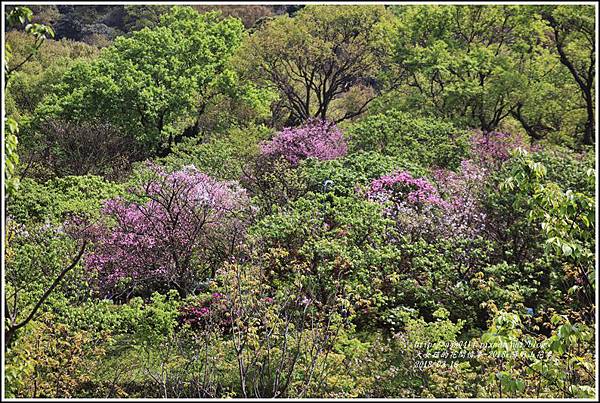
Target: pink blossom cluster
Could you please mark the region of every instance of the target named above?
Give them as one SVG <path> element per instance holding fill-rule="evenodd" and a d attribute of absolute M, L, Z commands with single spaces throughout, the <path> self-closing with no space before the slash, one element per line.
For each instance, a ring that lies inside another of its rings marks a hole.
<path fill-rule="evenodd" d="M 189 324 L 192 328 L 199 329 L 216 325 L 225 326 L 231 323 L 231 319 L 228 316 L 225 296 L 219 293 L 213 293 L 210 299 L 194 304 L 185 305 L 179 308 L 179 317 L 178 319 L 180 324 Z"/>
<path fill-rule="evenodd" d="M 414 178 L 409 172 L 402 171 L 385 175 L 373 181 L 367 192 L 367 198 L 385 205 L 384 212 L 386 216 L 395 220 L 399 233 L 433 237 L 438 227 L 438 217 L 447 204 L 440 196 L 436 188 L 430 182 L 423 178 Z"/>
<path fill-rule="evenodd" d="M 522 136 L 493 131 L 494 132 L 485 132 L 477 131 L 471 138 L 471 149 L 476 163 L 484 167 L 496 168 L 509 158 L 512 151 L 518 148 L 523 148 L 529 151 L 535 151 L 537 147 L 532 147 L 526 144 L 525 140 Z"/>
<path fill-rule="evenodd" d="M 383 202 L 390 200 L 397 202 L 407 202 L 413 205 L 422 205 L 427 204 L 436 205 L 442 207 L 446 205 L 445 201 L 441 199 L 435 187 L 424 178 L 413 178 L 411 174 L 405 171 L 401 171 L 389 175 L 385 175 L 373 181 L 368 192 L 368 197 L 372 200 Z"/>
<path fill-rule="evenodd" d="M 480 201 L 487 176 L 487 171 L 470 160 L 462 160 L 460 171 L 456 172 L 444 169 L 434 170 L 433 176 L 439 191 L 447 201 L 444 207 L 444 214 L 440 223 L 447 235 L 460 235 L 470 237 L 474 237 L 483 230 L 485 225 L 486 215 Z"/>
<path fill-rule="evenodd" d="M 433 184 L 423 178 L 413 178 L 410 173 L 402 171 L 383 176 L 373 181 L 367 193 L 368 199 L 387 204 L 385 211 L 387 216 L 394 219 L 401 232 L 407 232 L 433 238 L 442 236 L 447 237 L 461 236 L 473 239 L 485 229 L 487 216 L 481 201 L 484 193 L 484 187 L 490 173 L 501 166 L 503 162 L 510 158 L 511 151 L 519 147 L 536 152 L 537 147 L 528 146 L 522 137 L 496 132 L 482 133 L 477 131 L 471 139 L 473 159 L 462 161 L 458 172 L 442 169 L 433 170 Z"/>
<path fill-rule="evenodd" d="M 129 277 L 134 283 L 162 282 L 186 291 L 195 280 L 195 266 L 210 262 L 211 250 L 223 243 L 229 245 L 230 239 L 222 239 L 243 232 L 243 221 L 239 218 L 248 201 L 245 191 L 232 182 L 219 182 L 192 167 L 187 167 L 179 171 L 168 173 L 158 166 L 150 166 L 151 177 L 144 180 L 140 187 L 130 190 L 145 202 L 129 202 L 122 198 L 115 198 L 107 201 L 102 210 L 104 219 L 98 227 L 94 250 L 85 258 L 86 266 L 97 273 L 101 288 L 110 289 L 121 279 Z"/>
<path fill-rule="evenodd" d="M 385 210 L 387 216 L 394 219 L 400 231 L 433 238 L 441 236 L 461 236 L 474 237 L 484 229 L 486 215 L 479 201 L 487 175 L 487 171 L 469 160 L 463 160 L 459 172 L 442 169 L 433 171 L 433 184 L 423 178 L 414 178 L 410 173 L 403 171 L 380 177 L 372 182 L 367 194 L 369 199 L 383 204 L 388 203 Z"/>
<path fill-rule="evenodd" d="M 306 125 L 296 128 L 285 128 L 281 131 L 271 140 L 261 144 L 261 151 L 264 156 L 273 157 L 278 157 L 282 156 L 294 166 L 298 164 L 300 160 L 311 157 L 323 160 L 329 160 L 341 157 L 347 154 L 347 144 L 341 132 L 335 124 L 320 120 L 311 120 Z"/>

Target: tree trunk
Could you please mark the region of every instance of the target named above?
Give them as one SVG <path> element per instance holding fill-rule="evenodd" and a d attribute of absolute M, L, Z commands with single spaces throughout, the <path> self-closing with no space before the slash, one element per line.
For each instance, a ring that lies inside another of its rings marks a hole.
<path fill-rule="evenodd" d="M 595 136 L 595 128 L 594 111 L 594 107 L 591 94 L 591 90 L 590 92 L 586 94 L 586 103 L 587 119 L 585 127 L 584 135 L 583 140 L 583 144 L 590 145 L 594 144 Z"/>

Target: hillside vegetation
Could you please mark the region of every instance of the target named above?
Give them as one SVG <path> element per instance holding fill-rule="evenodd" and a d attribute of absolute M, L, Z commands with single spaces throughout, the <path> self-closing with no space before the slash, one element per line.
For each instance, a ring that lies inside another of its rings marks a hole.
<path fill-rule="evenodd" d="M 376 398 L 595 398 L 596 244 L 595 7 L 562 5 L 436 5 L 170 6 L 112 5 L 7 7 L 6 60 L 4 283 L 5 396 L 27 398 Z"/>

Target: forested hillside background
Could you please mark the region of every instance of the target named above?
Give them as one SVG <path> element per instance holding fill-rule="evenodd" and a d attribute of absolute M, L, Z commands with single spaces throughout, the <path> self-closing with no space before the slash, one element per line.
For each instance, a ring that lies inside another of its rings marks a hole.
<path fill-rule="evenodd" d="M 208 397 L 350 397 L 595 398 L 596 244 L 595 5 L 177 5 L 8 5 L 5 11 L 4 225 L 4 392 L 6 397 L 189 398 Z"/>

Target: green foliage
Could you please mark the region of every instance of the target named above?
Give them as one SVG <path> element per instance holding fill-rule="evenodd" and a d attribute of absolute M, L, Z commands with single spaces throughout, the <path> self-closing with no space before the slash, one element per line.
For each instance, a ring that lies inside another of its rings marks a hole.
<path fill-rule="evenodd" d="M 529 223 L 539 223 L 545 240 L 544 246 L 546 251 L 576 264 L 580 270 L 580 278 L 590 296 L 594 294 L 594 273 L 595 219 L 595 206 L 594 197 L 589 193 L 568 189 L 564 190 L 558 184 L 545 181 L 547 170 L 543 164 L 535 161 L 527 152 L 520 150 L 514 159 L 511 175 L 500 186 L 516 194 L 513 204 L 516 208 L 526 206 L 528 211 L 527 218 Z M 594 169 L 588 169 L 586 174 L 591 182 L 595 182 L 595 173 Z"/>
<path fill-rule="evenodd" d="M 118 184 L 108 182 L 97 176 L 70 176 L 54 179 L 42 184 L 30 179 L 23 179 L 19 192 L 15 193 L 8 202 L 8 215 L 20 223 L 49 221 L 56 223 L 62 222 L 72 214 L 98 217 L 101 205 L 106 200 L 125 193 L 123 186 Z"/>
<path fill-rule="evenodd" d="M 570 7 L 555 5 L 543 6 L 539 13 L 542 19 L 546 22 L 551 33 L 551 42 L 560 57 L 560 61 L 568 70 L 580 93 L 579 108 L 585 109 L 585 117 L 579 121 L 576 134 L 584 134 L 577 140 L 586 145 L 594 144 L 595 128 L 594 102 L 595 98 L 594 89 L 595 73 L 595 22 L 596 14 L 594 9 L 589 6 L 582 7 L 576 11 Z"/>
<path fill-rule="evenodd" d="M 206 142 L 202 142 L 198 139 L 189 139 L 175 146 L 172 153 L 159 161 L 173 169 L 180 169 L 187 165 L 194 165 L 201 171 L 219 179 L 228 180 L 238 179 L 243 175 L 243 170 L 259 152 L 258 142 L 269 137 L 270 130 L 263 126 L 253 126 L 245 128 L 233 128 L 222 136 L 213 138 Z"/>
<path fill-rule="evenodd" d="M 549 136 L 560 142 L 592 144 L 593 120 L 592 97 L 594 49 L 592 8 L 584 8 L 578 11 L 571 7 L 494 5 L 478 6 L 424 6 L 414 7 L 393 6 L 399 18 L 396 40 L 396 60 L 406 70 L 408 78 L 402 90 L 392 96 L 392 101 L 407 109 L 417 109 L 454 122 L 459 126 L 475 127 L 487 131 L 495 130 L 507 118 L 515 119 L 535 141 Z"/>
<path fill-rule="evenodd" d="M 517 56 L 528 52 L 541 34 L 543 26 L 528 7 L 512 6 L 422 6 L 413 7 L 399 7 L 399 25 L 397 37 L 396 59 L 409 73 L 411 108 L 424 108 L 437 116 L 454 119 L 464 125 L 488 131 L 497 127 L 501 120 L 509 114 L 515 94 L 521 90 L 518 64 L 521 59 Z"/>
<path fill-rule="evenodd" d="M 371 309 L 380 302 L 384 276 L 397 256 L 392 246 L 386 244 L 385 236 L 392 230 L 390 221 L 382 217 L 379 205 L 363 200 L 358 196 L 336 196 L 332 194 L 315 194 L 310 192 L 305 196 L 292 202 L 260 221 L 249 232 L 253 245 L 253 253 L 269 275 L 274 286 L 280 288 L 293 283 L 299 276 L 310 285 L 311 297 L 323 302 L 335 288 L 335 284 L 343 285 L 346 297 L 351 305 L 347 307 L 348 315 L 369 316 Z"/>
<path fill-rule="evenodd" d="M 515 80 L 521 88 L 514 94 L 514 105 L 510 111 L 510 117 L 516 120 L 533 140 L 540 140 L 544 138 L 551 138 L 553 142 L 567 144 L 571 146 L 577 142 L 577 138 L 573 136 L 580 129 L 579 127 L 585 119 L 585 111 L 582 106 L 576 83 L 570 78 L 568 69 L 561 65 L 559 58 L 552 50 L 550 45 L 535 47 L 527 57 L 523 57 L 515 73 Z M 547 40 L 542 35 L 541 40 Z"/>
<path fill-rule="evenodd" d="M 39 49 L 35 50 L 35 38 L 23 32 L 17 31 L 7 32 L 6 42 L 11 48 L 12 55 L 9 66 L 14 68 L 33 54 L 21 68 L 13 73 L 7 89 L 8 102 L 14 103 L 14 113 L 30 117 L 36 107 L 51 90 L 52 86 L 59 82 L 64 72 L 77 60 L 91 60 L 97 56 L 99 52 L 97 48 L 83 43 L 63 39 L 59 41 L 47 41 Z"/>
<path fill-rule="evenodd" d="M 4 326 L 11 327 L 10 331 L 5 330 L 5 337 L 9 346 L 14 339 L 14 333 L 18 331 L 17 336 L 22 332 L 19 328 L 30 326 L 37 313 L 48 308 L 44 303 L 47 297 L 49 302 L 66 299 L 72 301 L 85 296 L 89 291 L 86 286 L 86 280 L 75 259 L 78 249 L 77 243 L 67 234 L 64 226 L 47 223 L 27 226 L 7 220 L 6 243 L 7 247 L 5 255 L 6 260 L 5 277 L 7 284 L 5 299 L 6 307 L 5 314 L 6 321 Z M 54 283 L 59 276 L 65 280 L 61 283 Z M 48 294 L 56 285 L 58 292 Z M 67 266 L 69 270 L 64 271 Z"/>
<path fill-rule="evenodd" d="M 17 136 L 19 129 L 17 122 L 12 118 L 10 117 L 5 120 L 6 135 L 5 140 L 5 153 L 6 157 L 4 175 L 5 185 L 7 194 L 14 194 L 19 185 L 19 179 L 16 175 L 17 167 L 19 163 L 19 157 L 17 152 L 18 140 Z"/>
<path fill-rule="evenodd" d="M 590 195 L 594 193 L 595 189 L 595 177 L 589 174 L 589 169 L 594 169 L 595 163 L 595 154 L 591 149 L 581 152 L 575 152 L 563 147 L 547 146 L 537 152 L 529 154 L 534 161 L 542 164 L 546 169 L 545 180 L 557 183 L 563 189 L 569 189 Z M 568 175 L 564 174 L 568 171 Z"/>
<path fill-rule="evenodd" d="M 581 253 L 583 248 L 588 247 L 593 238 L 594 226 L 594 200 L 592 195 L 570 189 L 564 190 L 556 183 L 544 181 L 547 171 L 546 167 L 541 163 L 533 160 L 526 151 L 519 150 L 512 167 L 511 175 L 500 186 L 510 191 L 518 190 L 514 202 L 515 208 L 525 205 L 529 208 L 528 218 L 531 222 L 542 220 L 541 226 L 547 237 L 546 243 L 553 246 L 557 253 L 567 256 Z M 594 181 L 595 173 L 593 169 L 588 169 L 586 173 L 591 183 Z"/>
<path fill-rule="evenodd" d="M 293 17 L 283 16 L 267 21 L 245 41 L 236 58 L 236 64 L 244 76 L 250 77 L 264 87 L 277 89 L 287 110 L 291 113 L 287 123 L 301 123 L 311 117 L 340 121 L 357 116 L 363 112 L 368 104 L 377 94 L 371 82 L 375 81 L 381 86 L 390 86 L 394 74 L 389 74 L 393 67 L 389 62 L 388 51 L 390 44 L 388 39 L 391 22 L 391 16 L 383 6 L 357 6 L 337 7 L 310 5 L 303 8 Z M 354 98 L 346 107 L 333 112 L 332 103 L 338 96 Z"/>
<path fill-rule="evenodd" d="M 94 378 L 98 362 L 105 358 L 106 344 L 110 340 L 110 336 L 105 332 L 94 333 L 69 326 L 63 323 L 56 323 L 55 318 L 52 314 L 47 314 L 32 326 L 24 337 L 20 339 L 17 345 L 8 350 L 6 356 L 8 371 L 6 380 L 9 388 L 6 392 L 7 397 L 33 396 L 40 398 L 55 396 L 73 397 L 101 391 L 88 390 L 90 383 Z"/>
<path fill-rule="evenodd" d="M 190 8 L 174 7 L 169 13 L 162 16 L 160 25 L 152 29 L 146 28 L 135 32 L 129 37 L 119 37 L 113 45 L 103 50 L 98 59 L 90 63 L 82 62 L 75 63 L 65 74 L 63 80 L 46 100 L 37 113 L 41 116 L 61 116 L 73 120 L 84 120 L 99 119 L 113 123 L 144 144 L 158 151 L 170 147 L 181 133 L 190 126 L 214 96 L 238 85 L 236 76 L 227 66 L 228 58 L 240 43 L 243 33 L 243 25 L 237 19 L 219 19 L 216 13 L 199 14 Z"/>
<path fill-rule="evenodd" d="M 402 329 L 393 335 L 381 357 L 389 363 L 388 368 L 382 369 L 382 374 L 378 383 L 375 387 L 375 396 L 386 396 L 390 393 L 404 398 L 425 395 L 424 390 L 430 385 L 437 385 L 435 374 L 431 375 L 429 365 L 436 364 L 443 368 L 448 368 L 445 363 L 451 364 L 458 355 L 460 348 L 457 342 L 463 325 L 462 321 L 454 322 L 448 319 L 448 312 L 443 308 L 439 308 L 436 312 L 436 318 L 431 321 L 426 321 L 408 308 L 399 314 L 403 325 Z"/>
<path fill-rule="evenodd" d="M 51 38 L 55 35 L 51 28 L 39 23 L 27 23 L 31 20 L 33 13 L 28 7 L 15 7 L 6 16 L 8 27 L 14 27 L 20 24 L 27 24 L 24 31 L 35 40 L 35 44 L 27 57 L 14 66 L 8 66 L 13 57 L 13 50 L 9 43 L 5 43 L 4 54 L 4 58 L 5 90 L 11 75 L 18 71 L 40 48 L 47 38 Z M 17 152 L 19 125 L 17 121 L 10 113 L 3 117 L 4 121 L 4 130 L 2 134 L 5 140 L 6 169 L 3 174 L 3 180 L 8 195 L 16 191 L 19 184 L 19 180 L 16 174 L 19 157 Z"/>
<path fill-rule="evenodd" d="M 386 155 L 373 151 L 360 151 L 343 158 L 325 161 L 320 161 L 316 159 L 309 159 L 300 164 L 300 170 L 306 179 L 309 189 L 315 192 L 319 192 L 324 190 L 331 191 L 337 195 L 348 196 L 352 195 L 358 187 L 369 185 L 371 181 L 385 174 L 400 170 L 406 170 L 417 176 L 425 176 L 425 170 L 419 165 L 401 157 Z"/>
<path fill-rule="evenodd" d="M 406 113 L 394 110 L 385 113 L 369 116 L 348 128 L 347 134 L 350 139 L 350 151 L 362 150 L 367 151 L 376 151 L 386 155 L 390 155 L 414 164 L 419 164 L 424 167 L 435 166 L 452 169 L 456 169 L 467 153 L 468 147 L 468 138 L 466 133 L 456 128 L 450 123 L 441 122 L 437 119 L 431 118 L 415 118 Z"/>
<path fill-rule="evenodd" d="M 581 323 L 572 323 L 559 315 L 554 315 L 550 321 L 553 328 L 551 336 L 536 338 L 528 334 L 526 326 L 518 313 L 499 312 L 486 333 L 482 335 L 481 342 L 488 343 L 493 351 L 499 353 L 502 366 L 489 374 L 489 388 L 493 390 L 497 384 L 502 394 L 513 397 L 532 396 L 542 397 L 550 393 L 557 394 L 564 397 L 590 397 L 594 395 L 593 389 L 588 384 L 594 366 L 588 344 L 593 337 L 592 329 Z"/>

